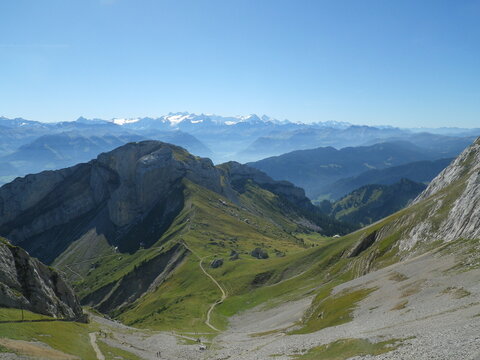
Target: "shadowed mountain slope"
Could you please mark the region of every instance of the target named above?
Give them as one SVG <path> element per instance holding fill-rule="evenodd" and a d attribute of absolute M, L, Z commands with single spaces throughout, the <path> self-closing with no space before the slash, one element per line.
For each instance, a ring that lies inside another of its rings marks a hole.
<path fill-rule="evenodd" d="M 419 161 L 434 160 L 445 157 L 443 152 L 424 149 L 406 141 L 380 143 L 369 146 L 346 147 L 339 150 L 329 147 L 295 151 L 248 164 L 263 171 L 273 178 L 279 180 L 287 180 L 305 189 L 307 195 L 312 199 L 316 199 L 320 196 L 326 196 L 331 193 L 335 193 L 336 189 L 332 184 L 341 179 L 357 176 L 369 170 L 380 170 Z"/>
<path fill-rule="evenodd" d="M 362 186 L 349 194 L 332 203 L 327 200 L 322 201 L 319 205 L 322 211 L 333 216 L 338 219 L 361 226 L 370 224 L 404 208 L 407 204 L 418 196 L 427 186 L 423 184 L 414 182 L 408 179 L 401 179 L 399 182 L 391 185 L 382 185 L 374 184 Z"/>
<path fill-rule="evenodd" d="M 452 159 L 440 159 L 432 161 L 420 161 L 408 163 L 407 164 L 380 169 L 369 170 L 353 177 L 343 178 L 334 182 L 323 189 L 323 195 L 335 200 L 340 198 L 354 190 L 366 185 L 372 184 L 389 185 L 399 182 L 403 177 L 419 183 L 423 183 L 427 184 L 454 160 Z"/>

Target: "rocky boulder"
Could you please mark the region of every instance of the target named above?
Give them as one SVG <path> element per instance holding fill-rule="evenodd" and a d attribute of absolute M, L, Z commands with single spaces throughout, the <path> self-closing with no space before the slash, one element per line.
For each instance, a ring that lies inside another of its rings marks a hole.
<path fill-rule="evenodd" d="M 222 266 L 224 262 L 225 261 L 221 258 L 217 258 L 219 259 L 215 259 L 210 263 L 210 267 L 213 268 L 218 268 Z"/>
<path fill-rule="evenodd" d="M 249 254 L 254 257 L 258 259 L 265 259 L 269 258 L 268 252 L 261 248 L 256 248 Z"/>
<path fill-rule="evenodd" d="M 238 260 L 240 257 L 237 251 L 233 250 L 232 250 L 230 254 L 230 256 L 229 260 L 234 261 L 234 260 Z"/>

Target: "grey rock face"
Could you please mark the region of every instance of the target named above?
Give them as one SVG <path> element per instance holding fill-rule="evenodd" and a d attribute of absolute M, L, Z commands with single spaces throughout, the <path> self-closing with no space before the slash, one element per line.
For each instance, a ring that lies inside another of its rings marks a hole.
<path fill-rule="evenodd" d="M 430 183 L 426 190 L 415 199 L 413 206 L 425 203 L 430 207 L 429 217 L 412 228 L 408 235 L 401 242 L 401 249 L 411 249 L 417 242 L 425 239 L 449 241 L 461 238 L 480 238 L 480 137 L 473 144 L 469 147 Z"/>
<path fill-rule="evenodd" d="M 224 261 L 223 259 L 219 258 L 220 259 L 215 259 L 210 263 L 210 267 L 213 268 L 218 268 L 222 266 Z"/>
<path fill-rule="evenodd" d="M 134 225 L 140 224 L 153 209 L 159 212 L 159 216 L 167 220 L 174 217 L 184 204 L 179 203 L 177 193 L 182 187 L 182 180 L 187 179 L 213 191 L 222 193 L 220 172 L 209 159 L 198 158 L 191 155 L 182 148 L 156 141 L 146 141 L 125 145 L 107 153 L 100 154 L 96 160 L 58 171 L 50 171 L 19 178 L 0 188 L 0 234 L 8 238 L 14 243 L 20 245 L 45 262 L 50 263 L 74 241 L 79 239 L 92 229 L 106 237 L 111 242 L 122 247 L 122 239 Z M 165 222 L 151 237 L 161 235 L 161 230 L 169 225 Z M 134 249 L 134 244 L 123 244 L 126 251 Z"/>
<path fill-rule="evenodd" d="M 420 194 L 414 202 L 417 203 L 437 193 L 462 177 L 474 175 L 477 175 L 480 168 L 480 138 L 478 138 L 471 146 L 466 149 L 446 168 L 435 178 L 430 183 L 426 190 Z"/>
<path fill-rule="evenodd" d="M 85 321 L 86 318 L 75 295 L 72 290 L 57 272 L 31 257 L 22 249 L 8 244 L 5 240 L 0 240 L 0 306 L 4 307 L 21 308 L 42 314 L 60 318 L 75 319 L 79 321 Z"/>
<path fill-rule="evenodd" d="M 261 171 L 233 162 L 217 167 L 210 160 L 193 156 L 180 147 L 156 141 L 144 141 L 136 143 L 129 143 L 110 152 L 100 154 L 95 161 L 56 171 L 48 171 L 16 179 L 0 188 L 0 234 L 46 263 L 51 263 L 75 241 L 88 237 L 90 241 L 95 241 L 95 236 L 104 239 L 122 251 L 134 252 L 141 246 L 137 243 L 140 236 L 147 247 L 157 241 L 183 207 L 183 187 L 186 180 L 223 195 L 235 202 L 247 181 L 252 181 L 303 209 L 312 209 L 313 205 L 305 196 L 304 191 L 287 182 L 275 181 Z"/>
<path fill-rule="evenodd" d="M 269 258 L 268 252 L 261 248 L 256 248 L 251 252 L 251 256 L 252 256 L 258 259 L 265 259 Z"/>

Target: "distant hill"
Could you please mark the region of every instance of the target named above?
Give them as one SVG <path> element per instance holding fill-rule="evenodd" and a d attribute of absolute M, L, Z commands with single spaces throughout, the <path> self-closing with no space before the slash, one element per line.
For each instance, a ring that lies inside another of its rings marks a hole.
<path fill-rule="evenodd" d="M 450 164 L 453 159 L 438 159 L 440 160 L 429 161 L 427 160 L 414 162 L 382 169 L 375 169 L 366 171 L 356 176 L 338 180 L 323 189 L 323 193 L 319 197 L 328 198 L 335 200 L 362 186 L 369 184 L 377 184 L 390 185 L 399 181 L 403 178 L 407 178 L 416 182 L 423 183 L 428 183 L 444 169 Z"/>
<path fill-rule="evenodd" d="M 300 150 L 250 163 L 249 165 L 261 170 L 278 180 L 287 180 L 305 189 L 307 195 L 313 200 L 331 191 L 331 185 L 341 179 L 357 176 L 369 170 L 378 170 L 420 161 L 435 160 L 445 157 L 445 153 L 419 147 L 409 142 L 402 141 L 380 143 L 368 146 L 347 147 L 339 150 L 332 147 L 324 147 L 308 150 Z M 373 183 L 373 181 L 366 182 Z"/>
<path fill-rule="evenodd" d="M 419 183 L 406 179 L 401 179 L 399 182 L 391 185 L 380 185 L 376 184 L 366 185 L 359 188 L 335 202 L 325 200 L 319 204 L 322 211 L 340 220 L 360 226 L 360 227 L 368 225 L 389 215 L 404 208 L 408 203 L 414 199 L 426 188 L 425 184 Z"/>
<path fill-rule="evenodd" d="M 238 154 L 239 157 L 263 157 L 281 154 L 291 151 L 311 149 L 319 147 L 326 147 L 331 146 L 336 148 L 340 148 L 350 146 L 360 146 L 375 139 L 375 142 L 379 142 L 383 139 L 391 137 L 407 137 L 409 133 L 401 129 L 391 127 L 381 128 L 366 126 L 351 125 L 347 127 L 334 127 L 321 128 L 309 127 L 299 128 L 287 131 L 272 133 L 258 138 L 245 149 Z"/>
<path fill-rule="evenodd" d="M 55 123 L 45 123 L 18 118 L 14 119 L 0 117 L 0 157 L 16 151 L 20 146 L 30 143 L 41 136 L 69 132 L 79 132 L 82 136 L 129 135 L 137 135 L 147 139 L 177 143 L 166 138 L 157 137 L 161 134 L 180 132 L 195 137 L 202 145 L 185 149 L 199 156 L 207 156 L 217 163 L 229 161 L 247 162 L 256 161 L 266 157 L 280 155 L 290 151 L 301 150 L 332 146 L 338 149 L 349 146 L 366 146 L 381 142 L 408 141 L 426 149 L 444 153 L 443 158 L 455 156 L 472 141 L 478 129 L 438 129 L 442 134 L 434 134 L 435 128 L 429 132 L 385 126 L 353 125 L 346 122 L 329 121 L 312 123 L 302 123 L 275 119 L 265 115 L 227 116 L 178 112 L 157 117 L 117 118 L 109 120 L 79 118 L 75 121 L 66 121 Z M 178 143 L 181 147 L 186 145 Z"/>
<path fill-rule="evenodd" d="M 382 142 L 408 141 L 425 150 L 438 154 L 443 158 L 452 158 L 456 156 L 460 153 L 473 142 L 474 142 L 478 135 L 473 134 L 478 133 L 478 129 L 472 129 L 472 131 L 467 133 L 463 136 L 447 136 L 439 134 L 434 134 L 425 132 L 409 134 L 408 137 L 402 136 L 396 136 L 380 139 L 373 139 L 362 145 L 371 145 Z"/>

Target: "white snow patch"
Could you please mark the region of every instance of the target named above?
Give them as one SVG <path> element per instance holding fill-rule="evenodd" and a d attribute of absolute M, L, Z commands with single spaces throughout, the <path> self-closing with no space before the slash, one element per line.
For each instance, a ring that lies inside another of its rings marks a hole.
<path fill-rule="evenodd" d="M 139 118 L 115 118 L 110 121 L 114 123 L 114 124 L 121 125 L 129 124 L 131 123 L 135 123 L 139 121 L 141 119 Z"/>

